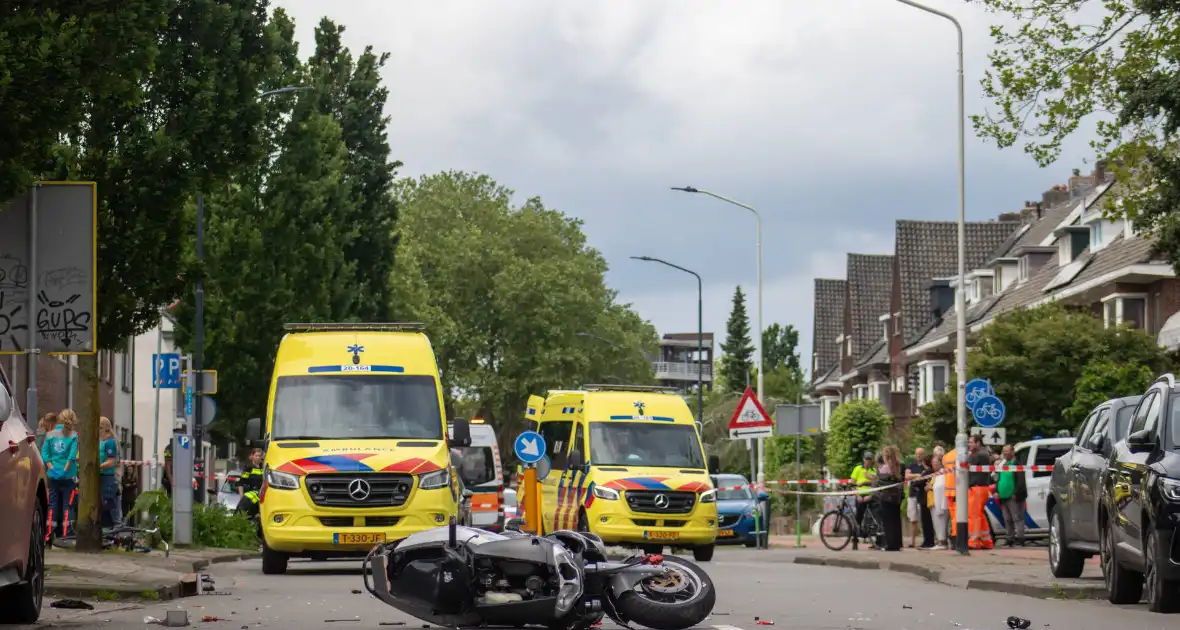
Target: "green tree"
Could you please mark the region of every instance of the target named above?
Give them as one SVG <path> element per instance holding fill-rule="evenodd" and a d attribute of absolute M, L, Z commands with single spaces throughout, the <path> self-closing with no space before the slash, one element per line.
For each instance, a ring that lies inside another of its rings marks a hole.
<path fill-rule="evenodd" d="M 1130 366 L 1132 373 L 1142 367 L 1156 375 L 1170 365 L 1170 359 L 1152 338 L 1142 331 L 1120 326 L 1108 328 L 1088 311 L 1069 310 L 1056 302 L 1033 309 L 1018 309 L 1001 315 L 982 330 L 968 354 L 967 366 L 969 376 L 990 378 L 998 397 L 1005 403 L 1007 438 L 1012 442 L 1056 434 L 1059 430 L 1076 428 L 1073 417 L 1062 413 L 1076 403 L 1076 386 L 1091 362 L 1106 362 Z M 952 442 L 955 433 L 956 413 L 953 382 L 946 391 L 922 409 L 922 416 L 928 416 L 934 438 Z M 1082 392 L 1091 397 L 1094 392 Z"/>
<path fill-rule="evenodd" d="M 397 183 L 401 237 L 395 269 L 390 278 L 390 293 L 398 318 L 425 321 L 439 363 L 448 410 L 452 410 L 461 392 L 478 399 L 480 415 L 498 427 L 500 435 L 507 441 L 523 426 L 523 409 L 528 396 L 553 387 L 568 387 L 592 381 L 609 380 L 621 372 L 628 381 L 650 382 L 653 371 L 648 356 L 657 346 L 656 330 L 625 305 L 617 303 L 604 281 L 605 260 L 587 244 L 580 222 L 546 206 L 534 197 L 518 207 L 512 204 L 512 192 L 486 176 L 457 172 L 446 172 Z"/>
<path fill-rule="evenodd" d="M 782 368 L 794 371 L 800 371 L 800 360 L 797 347 L 799 338 L 798 330 L 792 325 L 783 326 L 777 323 L 773 323 L 763 331 L 762 337 L 763 359 L 765 369 L 769 372 Z"/>
<path fill-rule="evenodd" d="M 396 214 L 392 177 L 396 162 L 391 162 L 381 112 L 387 95 L 376 74 L 383 60 L 367 50 L 355 63 L 348 49 L 339 45 L 340 28 L 324 20 L 316 30 L 317 47 L 308 64 L 298 60 L 293 21 L 279 9 L 274 15 L 275 43 L 281 61 L 267 81 L 275 85 L 304 85 L 312 89 L 269 99 L 264 127 L 272 159 L 243 166 L 234 183 L 210 196 L 207 203 L 206 270 L 206 364 L 220 369 L 219 418 L 213 429 L 225 437 L 241 437 L 246 418 L 264 414 L 276 346 L 283 333 L 282 324 L 294 321 L 387 321 L 390 304 L 386 291 L 396 238 L 393 225 Z M 179 341 L 187 347 L 192 339 L 193 304 L 185 299 L 177 309 Z"/>
<path fill-rule="evenodd" d="M 721 345 L 723 352 L 721 371 L 721 380 L 725 388 L 732 391 L 742 391 L 753 374 L 754 368 L 752 358 L 754 349 L 750 336 L 749 321 L 746 308 L 744 295 L 740 286 L 735 288 L 731 313 L 727 323 L 726 341 Z"/>
<path fill-rule="evenodd" d="M 845 479 L 861 460 L 861 456 L 864 451 L 880 451 L 883 441 L 893 421 L 886 408 L 877 400 L 852 400 L 841 405 L 834 411 L 830 420 L 825 446 L 828 467 L 834 476 Z"/>
<path fill-rule="evenodd" d="M 1180 164 L 1177 160 L 1177 129 L 1180 124 L 1180 103 L 1175 96 L 1180 77 L 1176 70 L 1180 55 L 1180 3 L 1170 0 L 977 0 L 1008 23 L 991 27 L 996 47 L 990 55 L 991 67 L 982 82 L 985 94 L 995 102 L 996 110 L 973 117 L 977 133 L 1005 148 L 1024 140 L 1024 149 L 1043 167 L 1057 160 L 1067 137 L 1079 132 L 1094 138 L 1090 143 L 1099 158 L 1107 161 L 1121 184 L 1107 196 L 1107 212 L 1135 219 L 1138 227 L 1161 236 L 1156 248 L 1180 266 L 1180 222 L 1174 217 L 1180 192 Z"/>
<path fill-rule="evenodd" d="M 141 4 L 90 21 L 89 36 L 103 40 L 110 57 L 97 50 L 90 63 L 108 64 L 104 80 L 84 91 L 80 122 L 55 131 L 58 145 L 51 150 L 54 161 L 40 172 L 41 178 L 96 180 L 98 192 L 98 246 L 96 338 L 101 348 L 116 349 L 124 340 L 159 323 L 160 308 L 181 293 L 184 286 L 178 278 L 185 227 L 185 208 L 197 191 L 213 189 L 222 184 L 239 164 L 257 159 L 262 148 L 257 124 L 263 115 L 255 92 L 276 60 L 270 45 L 272 32 L 263 0 L 235 0 L 213 3 L 196 0 L 173 0 Z M 89 384 L 88 415 L 79 422 L 79 479 L 78 550 L 101 551 L 97 464 L 98 382 L 95 356 L 80 360 L 82 375 Z M 44 148 L 33 147 L 21 155 L 38 154 Z M 74 9 L 72 15 L 92 10 L 88 6 Z"/>
<path fill-rule="evenodd" d="M 1073 404 L 1066 408 L 1063 414 L 1063 420 L 1074 427 L 1079 427 L 1082 422 L 1096 406 L 1110 399 L 1128 396 L 1140 395 L 1145 392 L 1157 375 L 1149 366 L 1140 364 L 1115 363 L 1098 358 L 1087 364 L 1083 369 L 1075 385 Z"/>

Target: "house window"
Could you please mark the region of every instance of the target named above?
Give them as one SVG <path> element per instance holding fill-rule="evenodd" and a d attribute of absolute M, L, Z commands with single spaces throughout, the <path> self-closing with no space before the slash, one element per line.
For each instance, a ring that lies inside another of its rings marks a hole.
<path fill-rule="evenodd" d="M 918 364 L 918 372 L 917 403 L 919 407 L 932 402 L 937 394 L 942 393 L 946 390 L 947 380 L 949 369 L 949 363 L 945 361 L 924 361 Z"/>
<path fill-rule="evenodd" d="M 835 410 L 839 406 L 840 402 L 839 397 L 833 396 L 826 396 L 821 398 L 821 428 L 826 433 L 830 424 L 830 420 Z"/>
<path fill-rule="evenodd" d="M 1024 282 L 1028 280 L 1029 272 L 1029 256 L 1023 256 L 1019 259 L 1018 268 L 1018 278 L 1019 282 Z"/>
<path fill-rule="evenodd" d="M 887 341 L 889 336 L 889 322 L 890 324 L 888 317 L 882 321 L 883 331 L 883 339 Z"/>
<path fill-rule="evenodd" d="M 812 374 L 814 379 L 818 370 L 818 353 L 813 353 Z"/>
<path fill-rule="evenodd" d="M 1132 328 L 1141 329 L 1147 329 L 1146 312 L 1146 294 L 1113 294 L 1103 299 L 1104 325 L 1108 328 L 1120 324 L 1126 325 Z"/>
<path fill-rule="evenodd" d="M 853 393 L 854 399 L 858 400 L 862 400 L 868 398 L 868 385 L 855 385 L 853 389 Z"/>
<path fill-rule="evenodd" d="M 846 353 L 847 357 L 852 355 L 853 341 L 851 335 L 845 339 Z"/>
<path fill-rule="evenodd" d="M 128 392 L 132 391 L 132 387 L 134 375 L 133 372 L 134 362 L 132 357 L 128 354 L 121 354 L 122 366 L 121 387 L 124 392 Z"/>
<path fill-rule="evenodd" d="M 109 352 L 105 350 L 99 350 L 97 358 L 97 368 L 99 381 L 110 382 L 110 363 Z"/>
<path fill-rule="evenodd" d="M 1102 237 L 1102 221 L 1098 220 L 1091 224 L 1090 225 L 1090 250 L 1093 252 L 1101 248 L 1103 240 Z"/>
<path fill-rule="evenodd" d="M 896 336 L 902 334 L 901 317 L 901 313 L 893 313 L 893 334 Z"/>
<path fill-rule="evenodd" d="M 992 281 L 992 290 L 993 294 L 1000 294 L 1003 290 L 1003 267 L 998 267 L 994 269 Z"/>
<path fill-rule="evenodd" d="M 878 381 L 870 384 L 871 394 L 871 398 L 875 399 L 888 409 L 889 405 L 890 392 L 889 391 L 889 383 L 885 381 Z"/>

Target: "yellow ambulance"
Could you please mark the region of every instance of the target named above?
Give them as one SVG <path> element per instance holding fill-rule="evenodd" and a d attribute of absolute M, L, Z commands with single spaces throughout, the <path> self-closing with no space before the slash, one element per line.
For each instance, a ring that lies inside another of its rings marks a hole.
<path fill-rule="evenodd" d="M 693 414 L 679 393 L 668 388 L 612 385 L 589 385 L 577 390 L 549 391 L 539 415 L 538 431 L 544 439 L 546 456 L 538 464 L 541 492 L 542 529 L 546 532 L 565 529 L 593 532 L 609 544 L 638 546 L 648 553 L 660 553 L 665 546 L 690 549 L 698 562 L 712 559 L 718 524 L 716 493 L 708 472 L 718 467 L 715 456 L 706 460 Z"/>
<path fill-rule="evenodd" d="M 265 420 L 250 419 L 247 434 L 264 445 L 264 481 L 260 504 L 263 545 L 262 569 L 265 574 L 285 573 L 289 557 L 327 558 L 364 555 L 376 544 L 401 539 L 416 532 L 444 525 L 457 513 L 460 493 L 450 456 L 443 399 L 434 352 L 421 324 L 315 324 L 288 324 L 277 351 Z M 470 443 L 469 423 L 459 418 L 451 426 L 451 444 L 464 447 Z"/>

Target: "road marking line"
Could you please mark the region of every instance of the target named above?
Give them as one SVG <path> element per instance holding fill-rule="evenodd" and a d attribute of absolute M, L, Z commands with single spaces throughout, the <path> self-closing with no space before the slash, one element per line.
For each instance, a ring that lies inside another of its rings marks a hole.
<path fill-rule="evenodd" d="M 717 630 L 743 630 L 735 626 L 729 625 L 715 625 L 711 627 Z"/>

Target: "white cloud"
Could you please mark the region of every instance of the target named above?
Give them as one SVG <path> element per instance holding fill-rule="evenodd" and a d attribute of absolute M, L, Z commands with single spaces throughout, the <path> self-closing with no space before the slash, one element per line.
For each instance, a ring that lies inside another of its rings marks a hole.
<path fill-rule="evenodd" d="M 763 217 L 765 322 L 793 323 L 810 344 L 813 276 L 841 276 L 847 251 L 889 252 L 895 219 L 954 218 L 956 205 L 955 34 L 949 22 L 889 0 L 596 0 L 588 3 L 527 0 L 336 1 L 276 0 L 294 15 L 305 55 L 313 47 L 312 29 L 323 14 L 347 27 L 344 42 L 356 52 L 368 45 L 392 55 L 383 77 L 390 89 L 390 143 L 409 176 L 452 168 L 486 172 L 524 196 L 541 195 L 548 204 L 583 219 L 591 241 L 613 265 L 608 280 L 662 331 L 695 329 L 695 295 L 690 281 L 626 258 L 641 254 L 664 258 L 700 272 L 707 286 L 706 328 L 722 333 L 734 284 L 753 289 L 752 219 L 742 211 L 709 199 L 669 192 L 668 186 L 690 184 L 733 196 L 760 208 Z M 972 138 L 967 149 L 969 217 L 989 219 L 1061 181 L 1085 150 L 1083 137 L 1070 145 L 1068 160 L 1051 178 L 1018 150 L 1001 151 Z M 927 1 L 960 17 L 966 31 L 968 114 L 983 111 L 978 85 L 991 44 L 986 28 L 994 20 L 976 5 L 950 0 Z"/>

